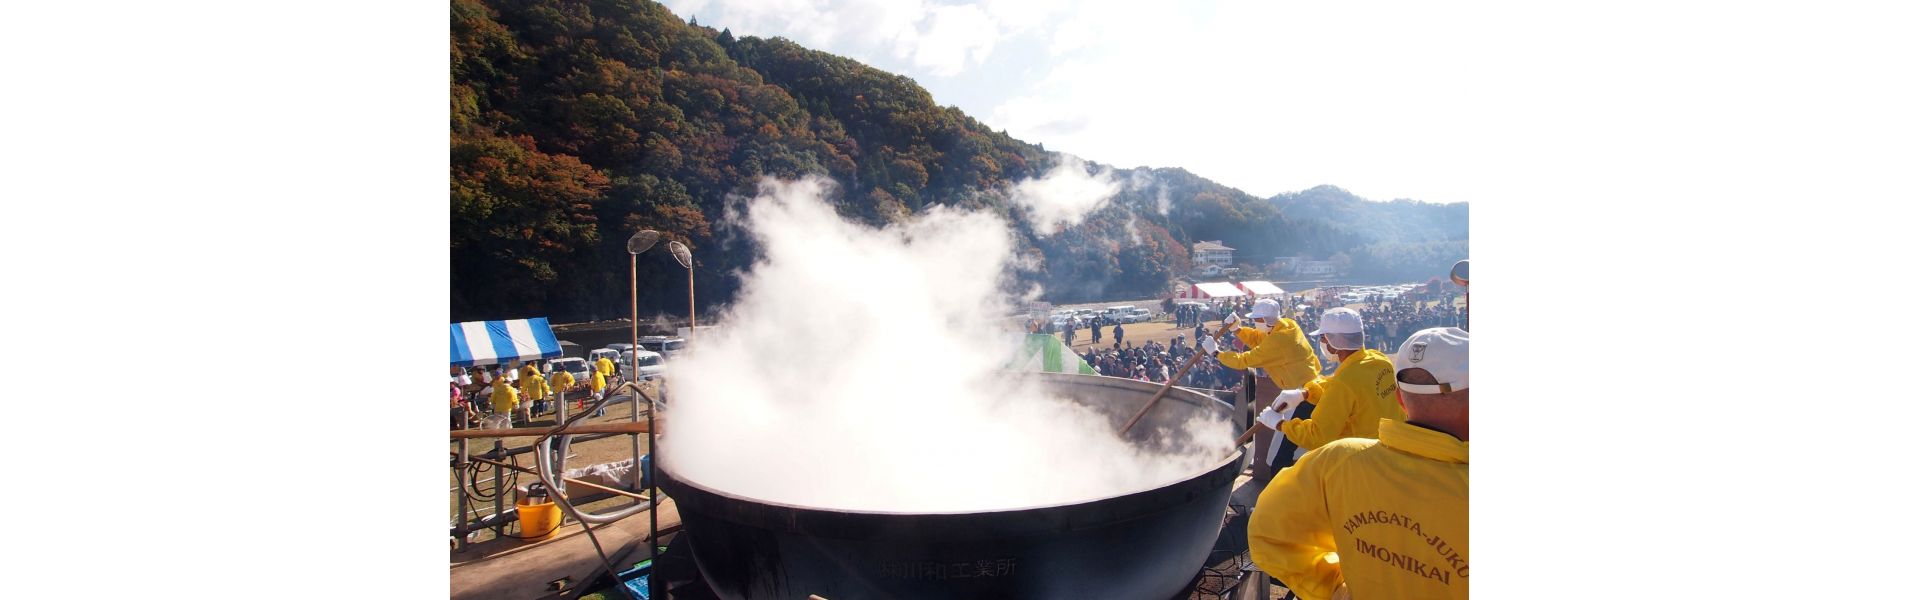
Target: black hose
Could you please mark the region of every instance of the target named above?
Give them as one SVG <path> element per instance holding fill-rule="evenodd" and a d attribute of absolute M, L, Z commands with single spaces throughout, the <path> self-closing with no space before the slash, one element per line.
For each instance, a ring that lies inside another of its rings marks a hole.
<path fill-rule="evenodd" d="M 470 499 L 480 502 L 490 502 L 498 496 L 490 491 L 483 491 L 479 482 L 485 471 L 493 471 L 496 478 L 506 478 L 500 484 L 502 490 L 512 489 L 516 486 L 520 472 L 516 470 L 499 468 L 481 461 L 471 461 L 467 467 L 468 473 L 462 486 L 463 493 L 467 494 Z M 516 466 L 520 466 L 516 456 L 511 455 L 495 459 Z"/>

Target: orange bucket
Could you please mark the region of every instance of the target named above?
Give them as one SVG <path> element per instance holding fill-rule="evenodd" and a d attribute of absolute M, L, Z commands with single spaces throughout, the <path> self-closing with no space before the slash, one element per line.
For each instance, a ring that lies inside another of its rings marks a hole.
<path fill-rule="evenodd" d="M 551 537 L 557 533 L 562 522 L 562 512 L 554 502 L 546 502 L 530 504 L 524 498 L 516 501 L 516 510 L 521 531 L 521 539 L 531 541 L 543 540 Z"/>

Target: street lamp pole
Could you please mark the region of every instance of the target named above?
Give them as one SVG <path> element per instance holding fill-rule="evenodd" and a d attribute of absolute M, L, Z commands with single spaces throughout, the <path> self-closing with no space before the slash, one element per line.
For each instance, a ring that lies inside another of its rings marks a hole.
<path fill-rule="evenodd" d="M 637 255 L 655 246 L 660 235 L 657 231 L 648 229 L 636 233 L 628 240 L 627 249 L 630 255 L 631 345 L 630 377 L 639 378 L 638 361 L 640 347 L 637 342 L 638 332 L 637 285 Z M 656 494 L 649 494 L 649 509 L 650 531 L 647 540 L 649 561 L 656 557 L 658 499 Z M 633 475 L 632 487 L 637 491 L 641 486 L 642 474 L 638 437 L 632 437 Z M 632 384 L 630 422 L 638 422 L 640 396 L 637 384 Z M 652 407 L 649 407 L 648 418 L 647 448 L 650 454 L 657 453 L 652 425 L 654 417 Z M 659 589 L 649 571 L 649 589 Z M 645 477 L 651 479 L 651 459 Z M 624 585 L 616 579 L 614 586 Z"/>

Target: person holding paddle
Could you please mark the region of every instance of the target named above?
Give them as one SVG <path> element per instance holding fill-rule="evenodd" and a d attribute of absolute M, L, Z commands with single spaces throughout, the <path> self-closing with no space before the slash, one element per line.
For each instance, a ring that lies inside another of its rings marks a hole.
<path fill-rule="evenodd" d="M 1376 439 L 1380 421 L 1405 421 L 1407 413 L 1396 403 L 1393 379 L 1393 363 L 1383 352 L 1365 348 L 1364 323 L 1360 314 L 1348 308 L 1337 308 L 1325 312 L 1318 329 L 1308 334 L 1317 338 L 1324 352 L 1339 363 L 1331 376 L 1315 380 L 1306 386 L 1306 400 L 1316 407 L 1309 418 L 1296 418 L 1282 422 L 1270 411 L 1261 414 L 1262 423 L 1278 429 L 1300 448 L 1311 450 L 1338 439 L 1353 437 Z"/>

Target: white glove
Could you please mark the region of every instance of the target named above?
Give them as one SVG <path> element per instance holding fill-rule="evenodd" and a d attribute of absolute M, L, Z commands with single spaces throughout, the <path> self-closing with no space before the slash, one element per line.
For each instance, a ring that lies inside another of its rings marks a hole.
<path fill-rule="evenodd" d="M 1230 312 L 1223 321 L 1223 328 L 1234 328 L 1240 323 L 1240 316 L 1236 313 Z"/>
<path fill-rule="evenodd" d="M 1286 405 L 1296 407 L 1303 403 L 1305 396 L 1305 391 L 1302 389 L 1295 389 L 1291 390 L 1283 390 L 1273 401 L 1272 406 L 1277 410 L 1283 403 Z"/>
<path fill-rule="evenodd" d="M 1201 345 L 1209 355 L 1217 354 L 1219 350 L 1218 342 L 1211 336 L 1201 337 Z"/>
<path fill-rule="evenodd" d="M 1280 414 L 1271 407 L 1267 407 L 1258 415 L 1258 422 L 1273 430 L 1277 431 L 1282 420 Z"/>

